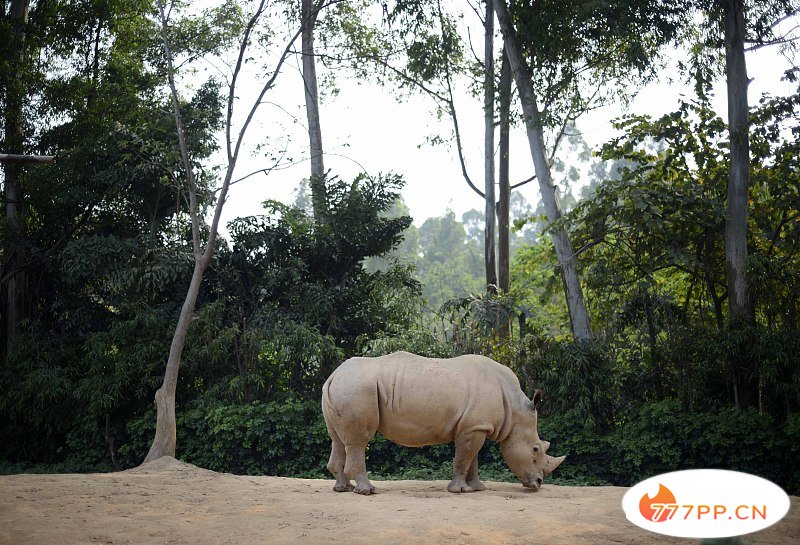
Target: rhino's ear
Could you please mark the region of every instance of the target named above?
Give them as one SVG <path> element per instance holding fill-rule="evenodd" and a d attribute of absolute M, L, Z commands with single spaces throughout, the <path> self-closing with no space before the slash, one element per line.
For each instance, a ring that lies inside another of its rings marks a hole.
<path fill-rule="evenodd" d="M 534 394 L 530 405 L 531 410 L 537 410 L 542 400 L 542 391 L 538 389 L 537 389 Z"/>

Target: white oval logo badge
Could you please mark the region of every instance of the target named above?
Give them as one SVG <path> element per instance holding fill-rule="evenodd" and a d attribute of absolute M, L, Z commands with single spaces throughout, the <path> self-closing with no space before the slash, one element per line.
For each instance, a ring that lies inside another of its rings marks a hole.
<path fill-rule="evenodd" d="M 717 538 L 737 536 L 758 531 L 775 524 L 786 515 L 790 507 L 790 499 L 782 489 L 768 480 L 745 473 L 723 470 L 699 469 L 666 473 L 649 478 L 633 486 L 623 497 L 622 506 L 628 520 L 639 527 L 656 533 L 678 537 L 697 538 Z"/>

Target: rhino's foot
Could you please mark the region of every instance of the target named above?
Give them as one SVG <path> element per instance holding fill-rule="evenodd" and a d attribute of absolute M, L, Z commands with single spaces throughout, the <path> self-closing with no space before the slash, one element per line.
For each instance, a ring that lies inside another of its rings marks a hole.
<path fill-rule="evenodd" d="M 458 480 L 454 479 L 454 480 L 450 482 L 447 488 L 450 492 L 457 493 L 461 493 L 472 492 L 476 490 L 471 486 L 464 480 Z"/>
<path fill-rule="evenodd" d="M 476 479 L 474 480 L 467 481 L 467 485 L 472 488 L 473 491 L 482 491 L 486 489 L 486 486 L 479 480 Z"/>
<path fill-rule="evenodd" d="M 354 488 L 354 492 L 361 495 L 370 495 L 376 493 L 376 488 L 370 484 L 371 485 L 364 486 L 356 485 Z"/>
<path fill-rule="evenodd" d="M 339 492 L 347 492 L 351 491 L 355 488 L 354 487 L 351 483 L 347 482 L 348 483 L 337 483 L 333 488 L 334 491 Z"/>

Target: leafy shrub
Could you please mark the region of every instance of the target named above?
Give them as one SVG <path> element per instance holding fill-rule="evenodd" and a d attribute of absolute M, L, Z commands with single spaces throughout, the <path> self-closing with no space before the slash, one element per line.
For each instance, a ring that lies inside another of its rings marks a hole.
<path fill-rule="evenodd" d="M 321 414 L 318 402 L 288 400 L 269 403 L 254 402 L 246 405 L 200 405 L 192 407 L 179 417 L 178 432 L 183 442 L 180 457 L 186 461 L 209 469 L 240 474 L 259 474 L 301 477 L 322 477 L 325 472 L 330 443 Z"/>
<path fill-rule="evenodd" d="M 553 456 L 568 455 L 566 460 L 553 475 L 552 480 L 561 484 L 588 485 L 608 485 L 613 478 L 610 470 L 611 450 L 605 436 L 598 434 L 582 416 L 579 411 L 569 411 L 563 414 L 557 414 L 539 418 L 539 435 L 544 440 L 550 441 L 551 445 L 548 454 Z"/>
<path fill-rule="evenodd" d="M 405 351 L 428 357 L 441 358 L 453 357 L 453 353 L 450 345 L 440 339 L 430 330 L 423 328 L 410 328 L 392 335 L 380 334 L 373 339 L 367 341 L 363 344 L 362 351 L 363 356 L 376 357 L 398 351 Z"/>
<path fill-rule="evenodd" d="M 787 454 L 798 451 L 797 442 L 800 429 L 794 417 L 783 427 L 778 426 L 770 415 L 751 410 L 742 411 L 727 409 L 722 411 L 690 414 L 681 412 L 676 401 L 664 401 L 643 406 L 633 417 L 621 423 L 606 438 L 610 453 L 612 480 L 615 484 L 630 485 L 655 474 L 683 469 L 706 468 L 728 469 L 755 474 L 771 480 L 796 493 L 798 489 L 793 467 L 789 466 Z"/>
<path fill-rule="evenodd" d="M 544 414 L 561 414 L 572 413 L 589 425 L 600 430 L 607 429 L 611 424 L 613 412 L 613 403 L 617 391 L 613 361 L 603 345 L 595 341 L 559 342 L 543 340 L 529 337 L 524 339 L 519 353 L 518 364 L 530 391 L 532 384 L 544 391 L 546 403 L 543 407 Z"/>

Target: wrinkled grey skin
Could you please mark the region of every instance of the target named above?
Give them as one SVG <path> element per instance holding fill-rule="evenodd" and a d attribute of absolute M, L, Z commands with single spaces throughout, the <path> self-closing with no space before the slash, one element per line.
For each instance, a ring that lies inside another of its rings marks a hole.
<path fill-rule="evenodd" d="M 412 447 L 451 442 L 455 442 L 454 475 L 447 489 L 452 492 L 472 492 L 486 489 L 478 477 L 477 454 L 487 438 L 499 442 L 506 462 L 525 487 L 538 491 L 544 478 L 565 459 L 546 455 L 549 444 L 538 437 L 536 407 L 542 396 L 538 389 L 532 402 L 522 392 L 517 378 L 511 370 L 483 356 L 467 355 L 449 359 L 430 359 L 404 352 L 398 352 L 377 358 L 350 358 L 334 371 L 323 386 L 322 408 L 332 445 L 328 468 L 336 479 L 335 492 L 352 491 L 367 495 L 375 491 L 366 474 L 365 448 L 376 431 L 395 443 Z"/>

